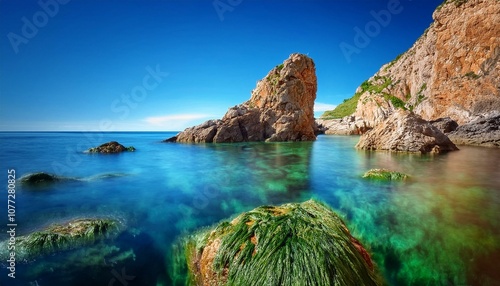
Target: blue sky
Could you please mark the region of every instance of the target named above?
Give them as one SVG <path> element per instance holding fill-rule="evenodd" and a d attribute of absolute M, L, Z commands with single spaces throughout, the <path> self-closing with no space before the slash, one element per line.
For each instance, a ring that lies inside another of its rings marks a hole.
<path fill-rule="evenodd" d="M 83 131 L 177 131 L 212 118 L 221 118 L 228 108 L 247 100 L 257 81 L 266 75 L 268 71 L 296 52 L 308 54 L 315 61 L 318 80 L 318 90 L 316 102 L 317 114 L 351 96 L 360 83 L 375 73 L 382 65 L 408 49 L 432 22 L 432 12 L 443 0 L 287 0 L 182 0 L 176 1 L 164 0 L 138 1 L 46 0 L 34 1 L 0 0 L 0 130 Z"/>

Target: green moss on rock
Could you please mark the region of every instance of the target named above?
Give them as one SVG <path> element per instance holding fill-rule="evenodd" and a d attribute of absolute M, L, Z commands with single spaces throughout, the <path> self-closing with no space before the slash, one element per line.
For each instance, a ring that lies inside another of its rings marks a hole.
<path fill-rule="evenodd" d="M 363 175 L 363 178 L 382 180 L 388 180 L 400 181 L 405 180 L 409 178 L 409 176 L 403 173 L 392 171 L 385 169 L 372 169 L 368 171 Z"/>
<path fill-rule="evenodd" d="M 350 233 L 341 218 L 327 207 L 315 201 L 311 200 L 300 204 L 286 204 L 278 207 L 264 206 L 242 214 L 230 222 L 223 222 L 213 229 L 204 230 L 185 239 L 183 243 L 192 285 L 353 285 L 382 285 L 381 279 L 376 273 L 370 256 L 360 243 Z"/>
<path fill-rule="evenodd" d="M 53 225 L 45 229 L 23 236 L 17 238 L 16 246 L 19 253 L 26 255 L 28 258 L 70 249 L 85 245 L 91 244 L 102 238 L 108 237 L 117 233 L 119 229 L 118 222 L 108 219 L 77 219 L 61 225 Z"/>
<path fill-rule="evenodd" d="M 51 184 L 56 182 L 61 181 L 61 178 L 55 175 L 46 173 L 44 172 L 38 172 L 36 173 L 28 174 L 23 176 L 19 178 L 19 182 L 22 184 L 30 186 L 43 185 Z"/>

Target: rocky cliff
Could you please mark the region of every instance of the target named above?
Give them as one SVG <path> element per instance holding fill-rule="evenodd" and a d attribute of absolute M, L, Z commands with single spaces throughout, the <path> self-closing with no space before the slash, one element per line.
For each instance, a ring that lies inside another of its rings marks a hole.
<path fill-rule="evenodd" d="M 219 143 L 226 142 L 261 141 L 300 141 L 315 140 L 315 125 L 313 109 L 317 88 L 317 81 L 315 71 L 315 65 L 312 59 L 302 54 L 292 54 L 288 59 L 271 70 L 264 79 L 260 80 L 251 94 L 251 98 L 246 102 L 230 108 L 221 120 L 210 120 L 200 125 L 186 129 L 174 137 L 166 140 L 170 142 Z"/>
<path fill-rule="evenodd" d="M 355 110 L 340 104 L 334 117 L 343 117 L 349 115 L 354 119 L 344 120 L 339 124 L 347 122 L 359 122 L 346 127 L 355 133 L 359 125 L 372 127 L 383 121 L 397 109 L 409 109 L 428 121 L 444 117 L 450 117 L 461 125 L 500 109 L 500 0 L 448 0 L 437 8 L 433 14 L 434 21 L 410 49 L 382 67 L 375 75 L 363 83 L 357 90 L 355 96 L 345 103 L 357 102 Z M 341 115 L 338 110 L 348 110 Z"/>

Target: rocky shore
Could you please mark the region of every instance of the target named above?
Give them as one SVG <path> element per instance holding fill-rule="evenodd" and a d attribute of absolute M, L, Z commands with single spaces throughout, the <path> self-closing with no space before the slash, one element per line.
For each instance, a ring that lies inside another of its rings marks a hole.
<path fill-rule="evenodd" d="M 352 98 L 347 99 L 334 110 L 326 112 L 318 122 L 325 134 L 340 134 L 345 135 L 362 134 L 382 123 L 399 109 L 411 111 L 428 121 L 439 122 L 447 118 L 457 123 L 456 130 L 443 129 L 444 133 L 456 144 L 499 147 L 500 137 L 498 115 L 500 111 L 500 41 L 498 41 L 500 33 L 500 1 L 470 0 L 468 1 L 446 1 L 437 8 L 433 14 L 434 21 L 409 50 L 398 56 L 392 61 L 382 66 L 378 72 L 360 85 Z"/>

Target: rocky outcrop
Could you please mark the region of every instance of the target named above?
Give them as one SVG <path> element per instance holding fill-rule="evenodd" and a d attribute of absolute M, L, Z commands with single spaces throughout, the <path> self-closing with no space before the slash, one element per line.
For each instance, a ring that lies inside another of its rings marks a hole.
<path fill-rule="evenodd" d="M 354 96 L 337 107 L 337 111 L 345 110 L 348 114 L 336 112 L 329 113 L 341 117 L 351 115 L 369 127 L 373 127 L 382 122 L 396 110 L 403 109 L 411 110 L 426 120 L 435 120 L 439 118 L 448 117 L 462 125 L 471 121 L 480 115 L 484 116 L 500 109 L 500 18 L 500 0 L 466 0 L 456 1 L 448 0 L 435 10 L 433 17 L 434 21 L 410 49 L 382 67 L 376 74 L 361 85 Z M 357 102 L 355 110 L 353 102 Z"/>
<path fill-rule="evenodd" d="M 317 81 L 315 71 L 315 65 L 312 59 L 302 54 L 292 54 L 289 58 L 269 72 L 266 77 L 258 82 L 256 87 L 252 92 L 251 97 L 247 102 L 230 108 L 221 120 L 210 120 L 200 125 L 189 128 L 181 132 L 177 135 L 164 141 L 171 142 L 215 143 L 253 141 L 304 141 L 315 140 L 315 124 L 313 110 L 317 87 Z"/>
<path fill-rule="evenodd" d="M 311 200 L 300 204 L 286 204 L 278 207 L 264 206 L 240 215 L 230 222 L 222 222 L 215 229 L 202 232 L 188 238 L 185 245 L 185 251 L 189 272 L 195 285 L 382 285 L 369 254 L 357 239 L 353 237 L 339 216 L 325 206 L 315 201 Z"/>
<path fill-rule="evenodd" d="M 347 116 L 340 119 L 320 119 L 322 118 L 316 120 L 318 127 L 322 134 L 333 135 L 358 135 L 363 134 L 367 131 L 371 129 L 362 119 L 357 118 L 353 116 Z"/>
<path fill-rule="evenodd" d="M 91 153 L 102 153 L 106 154 L 117 153 L 125 152 L 127 151 L 132 152 L 136 150 L 134 147 L 130 146 L 131 147 L 126 147 L 115 141 L 110 141 L 112 142 L 105 143 L 97 147 L 91 148 L 86 152 Z"/>
<path fill-rule="evenodd" d="M 447 135 L 455 144 L 462 145 L 473 145 L 489 147 L 500 147 L 500 113 L 489 117 L 481 118 L 466 124 L 460 126 L 455 130 Z"/>
<path fill-rule="evenodd" d="M 373 129 L 362 135 L 356 146 L 357 149 L 372 150 L 381 150 L 405 152 L 430 153 L 439 153 L 449 151 L 459 150 L 450 140 L 447 136 L 427 121 L 422 119 L 420 116 L 408 111 L 399 110 L 395 112 L 386 120 L 378 125 Z"/>

